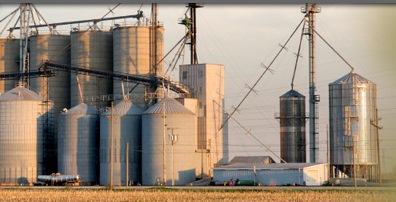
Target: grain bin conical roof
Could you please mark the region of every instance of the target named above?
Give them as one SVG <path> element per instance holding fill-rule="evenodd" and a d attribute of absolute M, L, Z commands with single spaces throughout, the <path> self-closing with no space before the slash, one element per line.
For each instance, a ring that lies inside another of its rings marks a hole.
<path fill-rule="evenodd" d="M 332 83 L 330 83 L 330 85 L 337 84 L 354 83 L 369 83 L 374 84 L 374 83 L 367 79 L 363 77 L 356 73 L 351 73 L 353 72 L 349 73 L 337 80 Z"/>
<path fill-rule="evenodd" d="M 62 114 L 67 115 L 79 115 L 90 114 L 95 115 L 100 113 L 95 109 L 95 108 L 84 103 L 82 103 L 78 105 L 74 107 L 73 107 L 65 112 L 60 113 Z"/>
<path fill-rule="evenodd" d="M 46 101 L 46 99 L 45 98 L 30 90 L 22 86 L 18 86 L 8 91 L 1 95 L 0 96 L 0 100 L 3 101 Z"/>
<path fill-rule="evenodd" d="M 195 114 L 180 103 L 174 99 L 172 98 L 163 98 L 162 100 L 149 108 L 145 111 L 144 112 L 143 114 L 158 114 L 163 113 L 164 104 L 165 102 L 165 113 L 168 114 Z"/>
<path fill-rule="evenodd" d="M 115 108 L 113 114 L 113 115 L 117 116 L 128 115 L 140 115 L 145 111 L 130 100 L 125 99 L 115 105 L 114 108 Z M 109 115 L 112 113 L 110 112 L 112 111 L 108 110 L 101 115 Z"/>
<path fill-rule="evenodd" d="M 301 94 L 297 91 L 293 90 L 291 90 L 287 92 L 281 96 L 282 98 L 285 97 L 299 97 L 304 98 L 305 96 Z"/>

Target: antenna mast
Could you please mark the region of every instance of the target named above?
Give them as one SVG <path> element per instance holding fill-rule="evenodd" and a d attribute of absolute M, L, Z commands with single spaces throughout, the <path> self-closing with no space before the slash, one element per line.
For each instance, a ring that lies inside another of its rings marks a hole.
<path fill-rule="evenodd" d="M 320 96 L 315 94 L 316 88 L 316 75 L 315 52 L 315 37 L 314 33 L 315 27 L 315 14 L 320 13 L 321 9 L 315 4 L 311 3 L 307 3 L 306 6 L 302 8 L 302 12 L 306 14 L 306 18 L 308 19 L 308 33 L 309 39 L 309 110 L 310 138 L 309 137 L 310 145 L 310 162 L 314 163 L 318 161 L 318 140 L 319 132 L 318 128 L 319 124 L 318 122 L 319 118 L 318 113 L 318 104 L 320 100 Z"/>

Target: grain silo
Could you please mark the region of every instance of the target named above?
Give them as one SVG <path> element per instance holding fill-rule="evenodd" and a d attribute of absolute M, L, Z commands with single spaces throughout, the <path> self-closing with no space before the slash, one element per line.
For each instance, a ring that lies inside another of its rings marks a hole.
<path fill-rule="evenodd" d="M 55 62 L 67 65 L 70 65 L 70 36 L 62 35 L 44 34 L 46 35 L 34 35 L 29 38 L 30 60 L 30 71 L 34 72 L 38 70 L 41 64 L 47 60 L 55 61 Z M 70 108 L 70 73 L 68 72 L 58 71 L 55 77 L 39 77 L 30 79 L 30 88 L 45 98 L 48 98 L 55 103 L 54 109 L 57 115 L 63 108 Z"/>
<path fill-rule="evenodd" d="M 124 27 L 116 27 L 113 31 L 114 63 L 114 72 L 141 75 L 147 75 L 152 74 L 163 75 L 163 61 L 157 67 L 157 72 L 152 72 L 153 66 L 152 61 L 153 55 L 151 55 L 152 49 L 152 26 L 126 26 Z M 138 85 L 136 88 L 134 83 L 124 83 L 125 92 L 123 93 L 127 94 L 133 89 L 129 97 L 133 98 L 135 104 L 143 108 L 147 108 L 147 98 L 146 94 L 150 91 L 148 87 L 143 85 Z M 164 47 L 164 31 L 163 27 L 158 27 L 157 30 L 156 50 L 157 58 L 157 62 L 161 60 L 164 55 L 163 51 Z M 113 91 L 116 96 L 120 96 L 123 95 L 121 81 L 114 79 Z"/>
<path fill-rule="evenodd" d="M 113 153 L 113 157 L 112 161 L 113 167 L 113 184 L 120 186 L 126 184 L 126 180 L 128 177 L 128 184 L 132 184 L 141 183 L 141 153 L 142 147 L 141 130 L 142 124 L 141 115 L 144 110 L 129 100 L 123 100 L 113 107 Z M 111 110 L 108 110 L 102 114 L 100 120 L 100 185 L 109 185 L 110 181 L 109 175 L 110 171 L 110 158 L 109 158 L 111 130 Z"/>
<path fill-rule="evenodd" d="M 38 174 L 47 174 L 45 170 L 44 165 L 48 152 L 55 152 L 46 150 L 47 140 L 51 138 L 46 133 L 52 125 L 52 102 L 46 102 L 46 99 L 31 91 L 21 86 L 18 86 L 0 96 L 0 180 L 0 184 L 7 185 L 31 184 L 36 181 Z"/>
<path fill-rule="evenodd" d="M 82 103 L 68 110 L 63 110 L 63 112 L 59 114 L 58 137 L 58 170 L 61 174 L 72 175 L 80 175 L 83 184 L 88 185 L 93 185 L 98 184 L 99 168 L 99 161 L 98 157 L 99 151 L 99 113 L 95 108 L 84 103 Z"/>
<path fill-rule="evenodd" d="M 306 123 L 305 110 L 305 96 L 294 90 L 291 90 L 280 96 L 280 112 L 279 116 L 280 124 L 280 136 L 281 150 L 281 158 L 288 163 L 306 163 L 306 133 L 305 127 Z"/>
<path fill-rule="evenodd" d="M 329 129 L 330 149 L 330 164 L 335 167 L 337 173 L 343 173 L 349 176 L 353 175 L 353 165 L 356 165 L 357 177 L 372 178 L 372 174 L 378 161 L 376 157 L 378 129 L 370 124 L 377 120 L 377 99 L 376 84 L 355 73 L 350 73 L 329 84 L 329 117 L 330 125 Z"/>
<path fill-rule="evenodd" d="M 91 30 L 85 31 L 77 31 L 71 33 L 71 65 L 91 69 L 103 71 L 112 72 L 113 68 L 113 50 L 112 33 L 107 31 Z M 112 79 L 98 77 L 87 75 L 78 75 L 78 81 L 75 74 L 71 74 L 71 106 L 77 105 L 83 102 L 96 106 L 98 108 L 103 108 L 109 105 L 109 101 L 104 100 L 104 96 L 112 94 L 113 88 Z M 79 90 L 79 84 L 83 98 L 80 97 Z"/>
<path fill-rule="evenodd" d="M 147 109 L 143 114 L 142 119 L 142 179 L 143 185 L 151 185 L 159 183 L 163 183 L 165 177 L 167 186 L 172 184 L 172 177 L 174 180 L 174 185 L 185 185 L 195 180 L 195 154 L 197 134 L 197 120 L 195 114 L 186 108 L 181 104 L 172 98 L 164 98 L 161 101 Z M 165 147 L 167 149 L 163 152 L 164 146 L 163 142 L 165 137 Z M 164 156 L 165 158 L 165 168 L 164 167 Z M 166 169 L 165 176 L 163 174 Z"/>
<path fill-rule="evenodd" d="M 18 72 L 20 71 L 19 60 L 19 48 L 20 44 L 19 43 L 19 39 L 2 39 L 4 38 L 0 39 L 0 73 L 4 73 L 5 72 L 7 73 Z M 17 83 L 17 80 L 0 80 L 0 92 L 1 94 L 9 90 L 14 89 Z"/>

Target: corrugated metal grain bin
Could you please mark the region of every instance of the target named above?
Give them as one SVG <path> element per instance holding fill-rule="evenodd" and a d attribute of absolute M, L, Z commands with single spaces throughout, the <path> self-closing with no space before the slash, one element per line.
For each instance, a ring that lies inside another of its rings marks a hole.
<path fill-rule="evenodd" d="M 86 31 L 71 32 L 71 64 L 89 69 L 111 72 L 113 71 L 113 49 L 112 32 L 93 30 Z M 103 108 L 109 105 L 109 102 L 102 96 L 112 94 L 113 88 L 112 79 L 106 78 L 102 78 L 86 75 L 78 75 L 83 98 L 85 102 L 98 108 Z M 71 74 L 71 107 L 83 102 L 79 94 L 79 89 L 76 75 Z"/>
<path fill-rule="evenodd" d="M 355 73 L 350 73 L 330 84 L 329 85 L 329 94 L 330 138 L 330 163 L 335 166 L 343 172 L 348 174 L 352 174 L 352 167 L 355 157 L 355 165 L 360 166 L 376 165 L 378 161 L 376 157 L 378 128 L 371 126 L 371 122 L 378 119 L 376 110 L 377 108 L 377 93 L 376 84 Z M 359 177 L 368 177 L 371 173 L 370 168 L 357 169 Z M 354 158 L 354 153 L 356 154 Z"/>
<path fill-rule="evenodd" d="M 163 182 L 163 149 L 164 131 L 166 134 L 165 138 L 166 144 L 166 181 L 167 185 L 171 185 L 173 175 L 175 185 L 185 185 L 195 180 L 195 163 L 196 135 L 197 119 L 193 112 L 189 110 L 172 98 L 165 98 L 148 109 L 143 113 L 142 120 L 143 125 L 142 132 L 142 169 L 143 185 L 152 185 L 157 183 L 157 181 Z M 165 112 L 165 122 L 166 126 L 164 126 L 164 110 Z M 172 139 L 178 141 L 174 141 L 172 152 Z M 171 138 L 173 135 L 177 135 L 177 138 Z M 174 167 L 174 172 L 172 172 L 172 164 Z M 172 153 L 174 156 L 172 162 Z"/>
<path fill-rule="evenodd" d="M 52 123 L 52 102 L 46 102 L 44 98 L 33 92 L 21 86 L 18 86 L 0 96 L 0 184 L 7 185 L 31 184 L 36 181 L 37 175 L 44 174 L 45 170 L 44 165 L 46 155 L 51 152 L 56 152 L 46 150 L 47 141 L 52 138 L 44 131 L 49 131 Z"/>
<path fill-rule="evenodd" d="M 20 69 L 19 64 L 19 40 L 17 39 L 0 39 L 0 73 L 5 72 L 9 73 L 12 72 L 19 72 Z M 1 94 L 8 91 L 16 87 L 17 81 L 15 80 L 0 80 L 0 92 Z"/>
<path fill-rule="evenodd" d="M 288 163 L 301 163 L 306 162 L 306 138 L 305 127 L 306 123 L 305 110 L 305 96 L 294 90 L 291 90 L 281 96 L 280 97 L 280 114 L 279 118 L 280 122 L 281 146 L 281 158 Z"/>
<path fill-rule="evenodd" d="M 98 184 L 99 172 L 99 161 L 98 157 L 99 149 L 98 150 L 99 142 L 99 113 L 95 108 L 84 103 L 83 103 L 74 107 L 69 110 L 65 110 L 59 114 L 58 137 L 58 169 L 61 174 L 72 175 L 80 175 L 83 184 L 90 185 Z"/>
<path fill-rule="evenodd" d="M 132 184 L 141 183 L 141 151 L 142 147 L 141 140 L 141 115 L 144 110 L 129 100 L 123 100 L 115 105 L 113 111 L 113 156 L 112 160 L 113 164 L 113 185 L 117 185 L 121 186 L 126 184 L 126 176 L 128 172 L 128 184 Z M 110 148 L 111 126 L 111 110 L 108 110 L 102 114 L 100 120 L 100 185 L 109 185 L 110 179 Z M 126 154 L 127 143 L 128 145 L 128 171 L 127 173 Z"/>

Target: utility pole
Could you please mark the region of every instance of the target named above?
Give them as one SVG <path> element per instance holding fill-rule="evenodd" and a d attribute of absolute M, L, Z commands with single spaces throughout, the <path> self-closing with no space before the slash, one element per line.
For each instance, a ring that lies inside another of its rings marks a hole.
<path fill-rule="evenodd" d="M 113 131 L 114 123 L 113 125 L 114 115 L 114 103 L 112 100 L 110 110 L 111 110 L 110 121 L 110 132 L 109 149 L 109 162 L 110 166 L 109 171 L 109 189 L 112 190 L 113 188 L 113 135 L 114 129 Z"/>
<path fill-rule="evenodd" d="M 353 136 L 353 169 L 354 183 L 355 190 L 357 186 L 356 177 L 356 147 L 355 149 L 356 145 L 356 136 Z"/>
<path fill-rule="evenodd" d="M 129 183 L 129 142 L 127 142 L 126 145 L 126 153 L 125 157 L 126 155 L 125 159 L 126 157 L 125 163 L 126 161 L 126 171 L 125 169 L 126 175 L 126 187 L 128 187 Z"/>
<path fill-rule="evenodd" d="M 375 118 L 374 122 L 372 119 L 370 122 L 370 124 L 376 128 L 375 130 L 376 142 L 377 150 L 376 148 L 377 164 L 378 162 L 377 169 L 378 173 L 377 173 L 379 181 L 380 187 L 382 184 L 382 177 L 380 159 L 380 151 L 379 134 L 379 129 L 383 129 L 383 127 L 380 127 L 378 122 L 380 119 L 378 117 L 378 110 L 377 108 L 375 114 Z"/>
<path fill-rule="evenodd" d="M 319 95 L 315 95 L 316 87 L 316 75 L 315 52 L 315 37 L 314 33 L 315 27 L 315 14 L 321 12 L 320 8 L 315 4 L 311 3 L 307 3 L 304 9 L 303 7 L 301 12 L 305 13 L 308 20 L 308 25 L 309 47 L 309 108 L 310 108 L 309 112 L 310 134 L 310 162 L 313 163 L 317 162 L 318 156 L 318 138 L 319 134 L 318 125 L 318 104 L 320 100 Z"/>
<path fill-rule="evenodd" d="M 171 130 L 170 141 L 171 139 L 172 157 L 172 186 L 174 186 L 174 144 L 177 142 L 178 138 L 177 134 L 174 134 L 174 129 L 176 128 L 168 128 L 168 130 Z"/>
<path fill-rule="evenodd" d="M 165 101 L 164 99 L 163 106 L 163 186 L 166 186 L 167 177 L 166 176 L 166 106 Z"/>

